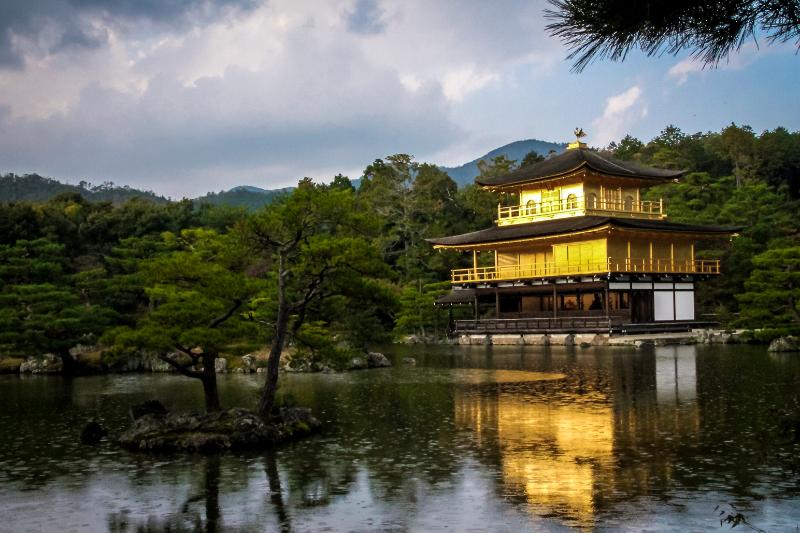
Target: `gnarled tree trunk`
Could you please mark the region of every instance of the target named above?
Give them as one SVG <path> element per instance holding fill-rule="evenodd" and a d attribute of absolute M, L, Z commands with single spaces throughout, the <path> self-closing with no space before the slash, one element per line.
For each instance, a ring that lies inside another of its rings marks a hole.
<path fill-rule="evenodd" d="M 203 369 L 202 374 L 198 376 L 202 383 L 204 391 L 205 407 L 207 412 L 219 411 L 221 408 L 218 392 L 215 365 L 216 353 L 210 353 L 208 354 L 204 353 L 202 357 Z"/>
<path fill-rule="evenodd" d="M 289 311 L 286 294 L 285 278 L 287 274 L 283 268 L 283 256 L 280 254 L 278 273 L 278 304 L 277 317 L 275 325 L 275 333 L 273 337 L 267 364 L 266 381 L 260 399 L 258 412 L 262 418 L 268 419 L 272 410 L 277 390 L 280 360 L 288 327 Z"/>

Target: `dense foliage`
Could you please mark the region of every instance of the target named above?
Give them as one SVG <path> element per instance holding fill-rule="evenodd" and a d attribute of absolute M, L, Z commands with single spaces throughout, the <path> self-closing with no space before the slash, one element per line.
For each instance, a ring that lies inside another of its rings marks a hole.
<path fill-rule="evenodd" d="M 0 204 L 0 353 L 21 356 L 52 351 L 68 362 L 70 347 L 103 341 L 115 345 L 114 358 L 132 349 L 151 349 L 185 367 L 204 355 L 234 354 L 285 341 L 325 364 L 340 365 L 368 344 L 403 335 L 442 335 L 448 327 L 448 311 L 432 307 L 433 300 L 447 290 L 450 269 L 469 265 L 467 255 L 433 250 L 425 238 L 471 231 L 492 225 L 498 202 L 513 203 L 517 200 L 471 186 L 461 188 L 438 166 L 418 162 L 407 154 L 395 154 L 367 165 L 357 190 L 346 176 L 337 176 L 328 186 L 302 180 L 297 188 L 253 212 L 222 205 L 199 206 L 189 201 L 158 203 L 135 198 L 123 203 L 93 202 L 71 190 L 44 202 L 19 201 Z M 722 257 L 725 274 L 705 284 L 700 295 L 701 313 L 712 313 L 729 325 L 798 329 L 796 270 L 799 224 L 796 214 L 800 197 L 800 135 L 781 128 L 759 134 L 733 124 L 717 133 L 686 134 L 671 125 L 648 143 L 628 136 L 604 149 L 615 157 L 658 167 L 688 170 L 678 183 L 653 188 L 647 193 L 651 198 L 664 197 L 671 221 L 741 225 L 740 235 L 731 241 L 705 242 L 697 256 Z M 500 156 L 478 165 L 483 176 L 496 175 L 543 159 L 532 152 L 519 162 Z"/>

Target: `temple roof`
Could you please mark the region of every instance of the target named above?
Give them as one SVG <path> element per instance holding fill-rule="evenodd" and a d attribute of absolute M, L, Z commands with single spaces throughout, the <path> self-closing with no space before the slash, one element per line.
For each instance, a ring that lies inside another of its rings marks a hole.
<path fill-rule="evenodd" d="M 474 289 L 453 289 L 448 293 L 444 294 L 437 298 L 434 303 L 437 305 L 453 305 L 473 303 L 475 298 L 476 292 Z"/>
<path fill-rule="evenodd" d="M 463 246 L 559 235 L 594 229 L 607 225 L 625 229 L 677 233 L 705 234 L 711 236 L 720 236 L 736 233 L 742 227 L 695 225 L 670 222 L 662 220 L 657 220 L 592 216 L 582 216 L 557 219 L 553 220 L 493 227 L 460 235 L 425 239 L 430 243 L 437 246 Z"/>
<path fill-rule="evenodd" d="M 627 161 L 623 161 L 602 155 L 594 151 L 582 147 L 567 150 L 562 153 L 535 164 L 521 168 L 503 176 L 483 178 L 479 177 L 474 180 L 478 185 L 490 187 L 501 187 L 545 180 L 565 175 L 584 167 L 588 167 L 599 173 L 620 177 L 652 181 L 656 183 L 670 181 L 683 175 L 686 171 L 667 170 L 648 167 Z"/>

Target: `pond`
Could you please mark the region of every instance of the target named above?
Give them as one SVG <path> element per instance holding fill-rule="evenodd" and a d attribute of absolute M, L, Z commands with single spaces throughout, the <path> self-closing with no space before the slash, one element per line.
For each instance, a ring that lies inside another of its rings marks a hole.
<path fill-rule="evenodd" d="M 79 434 L 87 419 L 96 418 L 115 435 L 129 424 L 127 409 L 134 403 L 156 397 L 174 411 L 202 408 L 201 388 L 198 382 L 176 375 L 111 375 L 77 378 L 0 376 L 0 531 L 367 531 L 557 531 L 591 529 L 647 531 L 729 529 L 719 521 L 740 511 L 752 526 L 770 531 L 795 531 L 800 522 L 800 458 L 796 423 L 800 390 L 800 355 L 769 355 L 762 346 L 671 346 L 637 350 L 617 348 L 392 346 L 384 350 L 396 367 L 339 374 L 284 375 L 282 393 L 298 404 L 310 406 L 326 426 L 321 435 L 265 453 L 176 456 L 126 453 L 107 440 L 96 447 L 80 445 Z M 225 406 L 255 406 L 263 375 L 228 375 L 220 377 L 221 398 Z M 402 357 L 416 357 L 416 367 L 402 366 Z"/>

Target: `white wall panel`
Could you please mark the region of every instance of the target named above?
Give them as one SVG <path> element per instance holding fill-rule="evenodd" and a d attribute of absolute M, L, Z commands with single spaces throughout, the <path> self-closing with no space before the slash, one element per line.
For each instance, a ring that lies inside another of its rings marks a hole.
<path fill-rule="evenodd" d="M 654 291 L 654 318 L 656 321 L 667 320 L 674 320 L 674 312 L 673 291 Z"/>
<path fill-rule="evenodd" d="M 695 320 L 694 295 L 694 291 L 677 291 L 675 294 L 675 308 L 676 320 Z"/>

